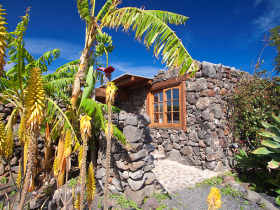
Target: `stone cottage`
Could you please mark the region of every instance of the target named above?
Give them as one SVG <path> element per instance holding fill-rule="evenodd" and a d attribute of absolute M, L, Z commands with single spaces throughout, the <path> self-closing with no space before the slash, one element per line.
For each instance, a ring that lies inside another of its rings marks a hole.
<path fill-rule="evenodd" d="M 138 142 L 142 137 L 142 142 L 150 142 L 155 149 L 164 149 L 165 153 L 171 158 L 188 165 L 193 165 L 203 169 L 218 170 L 229 167 L 231 163 L 233 139 L 231 124 L 231 112 L 227 97 L 234 89 L 239 80 L 243 77 L 248 77 L 249 74 L 230 67 L 206 62 L 199 63 L 199 70 L 193 79 L 186 74 L 180 77 L 177 70 L 160 71 L 156 76 L 152 78 L 139 76 L 131 74 L 124 74 L 113 80 L 118 88 L 117 96 L 114 104 L 122 110 L 115 118 L 115 121 L 123 131 L 129 142 L 134 143 Z M 105 102 L 105 89 L 102 87 L 97 89 L 96 94 L 97 100 Z M 137 119 L 146 119 L 145 131 L 139 129 Z"/>

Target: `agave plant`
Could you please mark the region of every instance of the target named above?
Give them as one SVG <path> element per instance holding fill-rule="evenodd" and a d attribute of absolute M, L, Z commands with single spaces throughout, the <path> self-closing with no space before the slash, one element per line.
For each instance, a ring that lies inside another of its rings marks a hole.
<path fill-rule="evenodd" d="M 267 162 L 267 168 L 270 170 L 279 170 L 280 164 L 280 114 L 278 117 L 274 114 L 272 114 L 272 118 L 274 121 L 272 125 L 272 123 L 262 122 L 262 124 L 265 128 L 266 129 L 261 131 L 260 130 L 259 135 L 264 138 L 261 142 L 262 146 L 253 151 L 252 153 L 256 155 L 259 155 L 267 157 L 271 161 Z M 275 200 L 278 205 L 280 205 L 280 183 L 279 174 L 278 172 L 278 176 L 275 177 L 277 178 L 265 180 L 279 189 L 274 190 L 278 195 Z"/>
<path fill-rule="evenodd" d="M 1 3 L 0 6 L 0 77 L 3 76 L 5 61 L 5 50 L 7 46 L 7 31 L 5 25 L 7 24 L 4 15 L 6 15 L 5 10 L 4 8 L 3 10 Z"/>
<path fill-rule="evenodd" d="M 261 142 L 262 147 L 260 147 L 253 151 L 252 153 L 258 155 L 263 155 L 267 156 L 271 158 L 271 161 L 268 162 L 267 167 L 270 169 L 278 169 L 280 166 L 280 114 L 278 117 L 274 114 L 272 114 L 272 119 L 274 120 L 274 124 L 269 123 L 265 122 L 262 122 L 262 125 L 266 128 L 258 133 L 261 137 L 265 137 L 264 138 Z"/>

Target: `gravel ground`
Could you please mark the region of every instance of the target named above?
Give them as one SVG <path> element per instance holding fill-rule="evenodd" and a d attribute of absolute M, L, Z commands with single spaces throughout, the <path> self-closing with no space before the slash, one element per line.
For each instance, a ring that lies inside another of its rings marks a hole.
<path fill-rule="evenodd" d="M 183 190 L 176 193 L 174 194 L 176 195 L 171 196 L 171 200 L 167 199 L 161 202 L 161 203 L 166 205 L 167 209 L 188 210 L 207 210 L 207 204 L 206 200 L 211 188 L 212 187 L 207 185 L 203 185 L 198 187 L 190 189 Z M 222 206 L 221 210 L 264 210 L 256 204 L 254 204 L 250 203 L 242 198 L 238 197 L 226 196 L 222 194 Z"/>

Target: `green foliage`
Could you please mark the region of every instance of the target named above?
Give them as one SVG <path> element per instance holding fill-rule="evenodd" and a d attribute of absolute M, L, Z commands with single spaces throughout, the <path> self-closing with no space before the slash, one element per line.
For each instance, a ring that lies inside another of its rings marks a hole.
<path fill-rule="evenodd" d="M 111 13 L 103 19 L 102 24 L 109 27 L 114 28 L 118 28 L 122 26 L 125 30 L 132 29 L 135 33 L 135 38 L 139 40 L 144 39 L 144 43 L 148 49 L 153 45 L 154 47 L 154 54 L 157 58 L 161 53 L 162 57 L 162 62 L 167 64 L 168 67 L 175 67 L 180 69 L 180 73 L 183 74 L 187 71 L 190 72 L 196 71 L 196 65 L 194 65 L 190 68 L 193 61 L 187 50 L 185 48 L 181 41 L 176 35 L 174 31 L 167 25 L 167 21 L 169 23 L 179 24 L 184 23 L 188 18 L 174 13 L 164 12 L 166 11 L 148 10 L 148 11 L 136 8 L 130 7 L 126 7 L 118 9 Z"/>
<path fill-rule="evenodd" d="M 234 134 L 238 140 L 240 138 L 240 143 L 247 146 L 250 149 L 255 149 L 260 143 L 257 133 L 263 127 L 262 124 L 263 121 L 271 121 L 272 117 L 271 116 L 273 112 L 279 115 L 280 101 L 280 86 L 275 82 L 268 79 L 262 79 L 256 76 L 250 78 L 245 78 L 240 81 L 236 89 L 234 94 L 231 99 L 231 103 L 234 109 L 233 117 L 234 123 Z"/>
<path fill-rule="evenodd" d="M 221 194 L 226 196 L 230 196 L 235 198 L 239 198 L 243 196 L 244 195 L 240 192 L 234 189 L 228 185 L 224 186 L 226 187 L 221 188 Z"/>
<path fill-rule="evenodd" d="M 124 209 L 131 208 L 138 210 L 141 210 L 134 201 L 127 199 L 124 195 L 118 194 L 114 194 L 110 196 L 112 197 L 111 198 L 117 201 L 117 202 L 120 206 L 120 207 Z"/>
<path fill-rule="evenodd" d="M 213 186 L 222 184 L 223 180 L 223 178 L 219 176 L 215 177 L 214 177 L 207 179 L 200 183 L 196 184 L 196 186 L 204 185 L 208 185 Z"/>
<path fill-rule="evenodd" d="M 276 47 L 277 52 L 277 56 L 275 58 L 275 69 L 279 74 L 280 72 L 280 26 L 278 26 L 276 27 L 272 29 L 271 28 L 270 35 L 270 45 Z"/>
<path fill-rule="evenodd" d="M 252 151 L 253 154 L 258 155 L 262 155 L 267 156 L 271 160 L 267 163 L 267 167 L 270 169 L 275 169 L 279 168 L 280 164 L 280 114 L 278 117 L 273 114 L 273 120 L 275 120 L 273 124 L 267 123 L 263 123 L 265 130 L 260 131 L 259 134 L 263 139 L 262 138 L 261 144 L 262 146 Z"/>
<path fill-rule="evenodd" d="M 78 11 L 79 13 L 81 18 L 86 20 L 88 23 L 91 19 L 90 13 L 88 0 L 77 0 L 77 5 Z"/>

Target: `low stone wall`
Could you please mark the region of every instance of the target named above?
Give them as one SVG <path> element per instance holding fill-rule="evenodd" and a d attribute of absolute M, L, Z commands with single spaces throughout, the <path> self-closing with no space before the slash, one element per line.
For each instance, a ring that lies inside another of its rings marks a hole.
<path fill-rule="evenodd" d="M 227 98 L 234 89 L 239 80 L 243 77 L 250 77 L 248 73 L 239 71 L 234 68 L 227 67 L 220 64 L 214 64 L 206 62 L 202 62 L 199 69 L 194 78 L 187 79 L 186 86 L 187 130 L 185 134 L 182 130 L 168 129 L 161 129 L 155 128 L 151 129 L 151 134 L 155 148 L 162 147 L 167 154 L 172 158 L 188 165 L 193 165 L 202 168 L 207 168 L 213 170 L 220 170 L 228 167 L 231 163 L 233 154 L 231 149 L 234 138 L 232 134 L 231 121 L 231 117 L 232 111 L 229 106 Z M 160 82 L 177 76 L 177 70 L 171 70 L 173 71 L 161 72 L 156 76 L 154 82 Z"/>
<path fill-rule="evenodd" d="M 113 120 L 124 133 L 130 146 L 129 151 L 121 146 L 116 139 L 112 139 L 111 172 L 111 177 L 110 190 L 114 193 L 119 193 L 123 192 L 130 198 L 139 203 L 140 203 L 145 196 L 148 196 L 156 190 L 161 188 L 158 183 L 152 171 L 154 167 L 153 158 L 151 153 L 154 149 L 151 144 L 151 138 L 149 135 L 149 128 L 147 127 L 150 122 L 147 115 L 134 114 L 122 111 L 117 115 L 115 115 Z M 100 139 L 96 173 L 96 177 L 99 187 L 103 189 L 105 178 L 105 161 L 106 141 L 104 137 Z"/>

